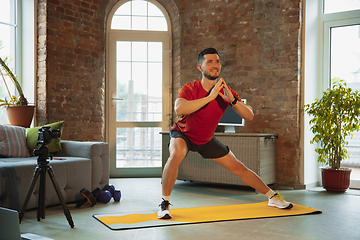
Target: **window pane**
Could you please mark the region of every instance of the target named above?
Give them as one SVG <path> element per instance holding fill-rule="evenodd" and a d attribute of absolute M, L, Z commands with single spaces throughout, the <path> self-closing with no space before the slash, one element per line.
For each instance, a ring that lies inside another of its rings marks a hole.
<path fill-rule="evenodd" d="M 148 119 L 151 121 L 162 121 L 162 80 L 162 63 L 149 63 L 149 85 L 148 89 L 149 95 L 148 103 L 149 101 L 148 108 Z"/>
<path fill-rule="evenodd" d="M 130 115 L 130 109 L 134 108 L 133 107 L 133 102 L 129 102 L 128 100 L 133 98 L 134 97 L 129 94 L 130 90 L 129 87 L 133 87 L 133 83 L 131 80 L 127 80 L 127 81 L 123 79 L 120 80 L 118 79 L 116 87 L 116 97 L 119 98 L 124 99 L 116 101 L 116 121 L 131 121 L 132 115 Z"/>
<path fill-rule="evenodd" d="M 147 42 L 132 42 L 132 61 L 147 61 Z"/>
<path fill-rule="evenodd" d="M 132 65 L 132 78 L 134 81 L 134 93 L 139 94 L 143 94 L 147 95 L 147 72 L 147 63 L 145 62 L 133 62 Z"/>
<path fill-rule="evenodd" d="M 147 17 L 134 17 L 133 15 L 132 20 L 132 30 L 145 30 L 143 31 L 147 30 Z"/>
<path fill-rule="evenodd" d="M 114 29 L 131 30 L 131 16 L 114 16 L 112 19 L 111 28 Z"/>
<path fill-rule="evenodd" d="M 149 2 L 148 5 L 148 16 L 157 16 L 162 17 L 164 16 L 162 12 L 158 7 L 153 4 Z"/>
<path fill-rule="evenodd" d="M 351 25 L 353 26 L 335 27 L 331 28 L 331 79 L 339 78 L 347 81 L 348 82 L 360 82 L 360 25 Z"/>
<path fill-rule="evenodd" d="M 148 20 L 148 30 L 151 31 L 167 31 L 167 25 L 165 17 L 149 17 Z"/>
<path fill-rule="evenodd" d="M 14 46 L 15 42 L 14 33 L 14 28 L 7 25 L 4 25 L 0 24 L 0 41 L 2 41 L 2 49 L 0 49 L 0 55 L 3 60 L 6 57 L 13 58 L 15 54 L 15 50 Z M 15 62 L 13 61 L 12 60 L 10 64 L 12 64 Z M 15 66 L 10 66 L 13 67 Z"/>
<path fill-rule="evenodd" d="M 116 77 L 118 82 L 123 82 L 127 83 L 131 78 L 131 62 L 117 62 Z M 120 98 L 123 98 L 119 96 L 117 96 Z"/>
<path fill-rule="evenodd" d="M 116 168 L 125 167 L 161 167 L 161 161 L 162 141 L 161 134 L 158 134 L 163 130 L 160 128 L 156 128 L 149 127 L 145 128 L 117 128 L 116 159 Z"/>
<path fill-rule="evenodd" d="M 15 4 L 14 6 L 15 2 L 14 0 L 2 0 L 0 3 L 1 3 L 0 14 L 0 22 L 11 24 L 15 24 L 15 9 L 14 11 Z"/>
<path fill-rule="evenodd" d="M 340 12 L 355 10 L 359 10 L 360 8 L 360 0 L 324 0 L 324 14 Z"/>
<path fill-rule="evenodd" d="M 130 1 L 128 2 L 127 2 L 122 5 L 116 10 L 115 15 L 131 15 L 131 1 Z"/>
<path fill-rule="evenodd" d="M 118 41 L 116 47 L 117 52 L 116 57 L 116 61 L 131 61 L 131 42 L 129 41 Z"/>
<path fill-rule="evenodd" d="M 148 59 L 149 61 L 153 61 L 162 62 L 162 43 L 160 42 L 149 42 L 148 45 Z"/>
<path fill-rule="evenodd" d="M 153 97 L 159 97 L 159 99 L 161 99 L 162 93 L 162 85 L 161 81 L 162 77 L 162 63 L 149 63 L 149 95 Z"/>
<path fill-rule="evenodd" d="M 162 121 L 162 106 L 161 97 L 152 97 L 154 98 L 149 97 L 148 102 L 146 116 L 147 121 Z M 161 96 L 160 94 L 159 96 Z"/>
<path fill-rule="evenodd" d="M 143 16 L 147 16 L 147 3 L 149 2 L 145 1 L 132 1 L 132 15 Z"/>

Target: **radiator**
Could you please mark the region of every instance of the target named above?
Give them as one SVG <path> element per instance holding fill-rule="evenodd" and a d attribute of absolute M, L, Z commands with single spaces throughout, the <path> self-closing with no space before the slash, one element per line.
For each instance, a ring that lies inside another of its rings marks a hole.
<path fill-rule="evenodd" d="M 252 170 L 268 185 L 276 183 L 276 135 L 251 133 L 252 134 L 238 133 L 215 133 L 215 137 L 230 148 L 236 157 Z M 229 184 L 238 185 L 245 185 L 238 177 L 223 167 L 208 159 L 204 159 L 196 152 L 189 152 L 180 165 L 177 179 L 182 180 Z M 162 166 L 163 168 L 169 156 L 168 146 L 169 142 L 169 132 L 161 132 L 162 136 Z"/>

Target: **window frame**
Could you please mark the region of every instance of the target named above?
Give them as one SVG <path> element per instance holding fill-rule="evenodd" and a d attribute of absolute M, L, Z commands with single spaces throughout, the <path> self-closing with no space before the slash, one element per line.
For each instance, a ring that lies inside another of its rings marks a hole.
<path fill-rule="evenodd" d="M 322 79 L 322 91 L 330 87 L 331 83 L 330 75 L 331 51 L 331 28 L 336 27 L 355 25 L 360 24 L 360 10 L 355 10 L 343 12 L 332 13 L 324 14 L 324 0 L 319 0 L 320 7 L 319 20 L 321 28 L 320 31 L 321 45 L 320 49 L 321 49 L 320 55 L 321 61 L 321 75 L 320 79 Z"/>
<path fill-rule="evenodd" d="M 360 10 L 335 13 L 323 14 L 324 7 L 323 0 L 306 0 L 302 2 L 304 12 L 303 16 L 302 39 L 302 44 L 301 48 L 302 54 L 301 81 L 301 106 L 312 103 L 317 98 L 321 97 L 323 91 L 330 86 L 329 71 L 329 63 L 330 57 L 324 56 L 326 48 L 330 49 L 329 39 L 324 40 L 324 32 L 325 22 L 330 22 L 334 23 L 342 19 L 352 19 L 359 18 L 360 14 Z M 320 165 L 317 161 L 318 156 L 315 150 L 316 146 L 310 142 L 314 135 L 311 131 L 310 116 L 301 109 L 300 113 L 301 129 L 301 138 L 302 146 L 300 168 L 300 183 L 305 185 L 308 188 L 317 187 L 321 181 L 321 174 L 318 170 Z"/>
<path fill-rule="evenodd" d="M 6 49 L 10 49 L 10 55 L 5 56 L 1 56 L 2 58 L 7 57 L 11 58 L 12 60 L 11 64 L 9 64 L 11 69 L 14 68 L 14 73 L 18 78 L 21 85 L 21 76 L 20 59 L 21 55 L 19 54 L 21 51 L 21 43 L 20 39 L 21 35 L 21 0 L 15 0 L 10 8 L 13 7 L 13 9 L 9 9 L 9 11 L 13 10 L 14 18 L 14 23 L 8 22 L 0 22 L 1 26 L 7 26 L 10 28 L 10 32 L 13 32 L 10 37 L 11 45 L 7 46 L 3 43 L 2 47 Z M 11 93 L 17 95 L 16 89 L 14 85 L 10 81 L 6 81 L 9 82 L 8 86 Z M 10 99 L 6 91 L 4 98 Z M 5 114 L 6 109 L 2 107 L 1 111 Z M 2 123 L 8 124 L 10 122 L 8 121 Z M 3 83 L 1 83 L 3 87 L 5 87 Z M 3 82 L 2 80 L 1 78 L 1 82 Z"/>
<path fill-rule="evenodd" d="M 320 73 L 320 77 L 321 93 L 318 95 L 321 96 L 322 92 L 331 86 L 331 28 L 338 27 L 344 27 L 354 25 L 360 25 L 360 10 L 355 10 L 324 14 L 324 0 L 319 0 L 319 21 L 320 31 L 319 35 L 320 41 L 320 47 L 319 45 L 320 52 L 319 54 L 321 71 Z M 360 189 L 360 181 L 352 180 L 351 179 L 350 188 Z"/>
<path fill-rule="evenodd" d="M 35 104 L 36 94 L 35 95 L 36 86 L 37 49 L 37 6 L 38 0 L 15 0 L 15 6 L 17 12 L 15 22 L 17 28 L 15 32 L 15 49 L 13 58 L 15 67 L 15 73 L 23 89 L 24 94 L 30 104 Z M 36 124 L 36 118 L 35 116 L 32 126 Z M 5 124 L 9 124 L 6 121 Z"/>
<path fill-rule="evenodd" d="M 151 3 L 152 3 L 162 11 L 166 19 L 167 25 L 167 31 L 155 31 L 133 30 L 127 30 L 111 29 L 111 21 L 117 9 L 123 4 L 130 0 L 119 0 L 112 8 L 107 18 L 106 35 L 107 39 L 106 46 L 106 101 L 106 139 L 110 146 L 110 177 L 133 177 L 146 176 L 157 177 L 161 176 L 161 167 L 145 168 L 116 168 L 116 137 L 110 133 L 110 126 L 114 125 L 111 112 L 114 104 L 113 100 L 115 96 L 111 86 L 111 79 L 114 79 L 114 73 L 110 71 L 112 70 L 111 64 L 114 64 L 114 52 L 111 47 L 115 42 L 116 39 L 120 39 L 124 41 L 145 41 L 149 42 L 154 41 L 163 41 L 163 108 L 163 116 L 161 126 L 163 130 L 168 130 L 169 126 L 172 121 L 172 70 L 172 40 L 171 36 L 172 32 L 171 27 L 171 21 L 166 9 L 159 3 L 153 0 L 146 0 Z M 121 123 L 123 127 L 142 127 L 143 122 L 118 122 L 117 124 Z M 158 127 L 157 123 L 147 122 L 145 127 Z"/>

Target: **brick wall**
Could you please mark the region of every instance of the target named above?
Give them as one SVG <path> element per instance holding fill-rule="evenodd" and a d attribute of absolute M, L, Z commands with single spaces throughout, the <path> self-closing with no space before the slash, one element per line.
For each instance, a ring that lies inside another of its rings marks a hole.
<path fill-rule="evenodd" d="M 179 0 L 183 20 L 182 29 L 183 34 L 182 38 L 181 55 L 180 87 L 184 84 L 201 78 L 201 74 L 196 68 L 196 61 L 197 53 L 203 49 L 211 46 L 217 48 L 220 54 L 222 65 L 221 77 L 243 98 L 247 99 L 248 103 L 254 108 L 255 114 L 254 120 L 246 123 L 245 127 L 237 128 L 236 132 L 270 133 L 279 134 L 277 146 L 277 183 L 297 184 L 299 180 L 300 148 L 299 135 L 299 96 L 300 84 L 299 79 L 300 49 L 300 0 L 203 0 L 195 1 Z M 179 89 L 174 89 L 175 94 Z"/>
<path fill-rule="evenodd" d="M 62 139 L 98 141 L 105 141 L 105 36 L 106 22 L 109 12 L 119 0 L 79 0 L 75 1 L 69 0 L 38 0 L 38 68 L 37 91 L 37 126 L 53 122 L 64 120 L 65 125 Z M 170 0 L 160 1 L 168 12 L 172 19 L 173 39 L 174 79 L 179 79 L 180 57 L 180 37 L 181 33 L 179 13 L 175 4 Z"/>
<path fill-rule="evenodd" d="M 223 68 L 221 75 L 232 88 L 253 107 L 256 115 L 252 122 L 247 122 L 245 127 L 236 129 L 237 132 L 259 132 L 279 134 L 277 149 L 277 183 L 297 184 L 299 180 L 300 151 L 299 128 L 299 105 L 300 25 L 301 0 L 158 0 L 170 14 L 173 36 L 173 98 L 177 97 L 177 92 L 184 84 L 201 78 L 200 72 L 196 68 L 197 53 L 203 49 L 212 46 L 219 50 Z M 110 10 L 119 1 L 115 0 L 79 0 L 75 1 L 65 0 L 38 0 L 38 42 L 37 121 L 39 125 L 56 121 L 65 120 L 64 139 L 105 141 L 105 34 L 106 18 Z"/>

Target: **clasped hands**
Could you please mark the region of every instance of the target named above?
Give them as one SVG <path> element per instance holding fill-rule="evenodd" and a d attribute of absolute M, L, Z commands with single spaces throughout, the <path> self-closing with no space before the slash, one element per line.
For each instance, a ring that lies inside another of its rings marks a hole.
<path fill-rule="evenodd" d="M 214 99 L 218 96 L 216 95 L 220 95 L 224 100 L 225 101 L 230 103 L 234 101 L 235 99 L 231 91 L 227 85 L 223 78 L 220 78 L 216 83 L 214 87 L 211 89 L 210 96 L 212 96 Z M 224 94 L 220 92 L 222 88 L 223 90 L 224 88 Z"/>

